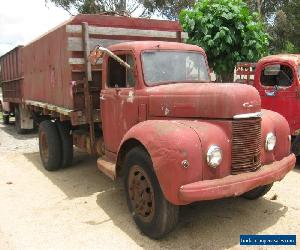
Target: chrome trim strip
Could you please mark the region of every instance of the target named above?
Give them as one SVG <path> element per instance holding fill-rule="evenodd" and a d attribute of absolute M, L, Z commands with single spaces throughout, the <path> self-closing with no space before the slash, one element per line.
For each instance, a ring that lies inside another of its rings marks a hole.
<path fill-rule="evenodd" d="M 260 117 L 262 116 L 262 112 L 258 112 L 254 113 L 249 113 L 241 114 L 233 116 L 233 119 L 240 119 L 253 118 Z"/>

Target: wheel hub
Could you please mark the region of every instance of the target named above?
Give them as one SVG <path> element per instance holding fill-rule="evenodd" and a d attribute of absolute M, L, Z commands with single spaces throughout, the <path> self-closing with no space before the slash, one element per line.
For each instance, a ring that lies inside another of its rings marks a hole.
<path fill-rule="evenodd" d="M 134 165 L 130 170 L 128 178 L 128 188 L 129 196 L 133 211 L 139 216 L 139 218 L 146 222 L 151 221 L 152 217 L 153 219 L 155 205 L 154 202 L 154 197 L 153 188 L 151 184 L 150 180 L 146 172 L 138 165 Z"/>
<path fill-rule="evenodd" d="M 48 143 L 46 133 L 42 131 L 40 134 L 41 147 L 40 151 L 41 150 L 42 157 L 45 162 L 47 162 L 49 157 Z"/>

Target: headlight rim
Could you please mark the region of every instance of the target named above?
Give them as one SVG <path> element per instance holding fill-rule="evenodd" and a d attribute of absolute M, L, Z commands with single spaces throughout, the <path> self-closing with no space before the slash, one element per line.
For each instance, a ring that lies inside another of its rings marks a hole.
<path fill-rule="evenodd" d="M 206 158 L 208 166 L 214 168 L 214 169 L 221 165 L 223 158 L 223 151 L 221 147 L 215 144 L 214 144 L 210 146 L 207 151 Z M 220 155 L 221 156 L 219 162 L 218 160 L 217 164 L 213 164 L 211 160 L 212 155 L 215 151 L 219 151 Z"/>
<path fill-rule="evenodd" d="M 276 134 L 273 132 L 268 132 L 266 136 L 265 143 L 265 150 L 268 152 L 270 152 L 274 150 L 276 146 L 277 142 Z M 271 139 L 275 139 L 274 145 L 271 148 L 270 145 L 270 141 Z"/>

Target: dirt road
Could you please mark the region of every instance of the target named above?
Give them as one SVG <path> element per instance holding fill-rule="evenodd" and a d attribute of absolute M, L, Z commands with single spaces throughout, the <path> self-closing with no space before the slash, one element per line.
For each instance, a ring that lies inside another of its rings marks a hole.
<path fill-rule="evenodd" d="M 16 135 L 12 126 L 5 127 L 0 125 L 0 242 L 0 249 L 128 249 L 136 249 L 140 248 L 151 249 L 218 249 L 239 248 L 239 234 L 298 234 L 298 239 L 300 235 L 300 172 L 299 167 L 291 172 L 282 182 L 276 183 L 270 192 L 263 198 L 256 201 L 250 201 L 239 198 L 233 198 L 215 201 L 197 203 L 182 208 L 180 212 L 180 220 L 177 229 L 161 241 L 154 241 L 142 235 L 135 226 L 128 212 L 123 191 L 122 183 L 114 183 L 100 172 L 96 168 L 95 160 L 81 153 L 76 153 L 74 166 L 57 172 L 47 172 L 42 167 L 39 156 L 36 135 Z M 278 199 L 272 200 L 276 195 Z"/>

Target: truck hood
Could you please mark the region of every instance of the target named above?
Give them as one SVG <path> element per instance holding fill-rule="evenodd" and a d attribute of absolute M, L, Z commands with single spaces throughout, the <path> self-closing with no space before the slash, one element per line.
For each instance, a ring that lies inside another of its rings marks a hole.
<path fill-rule="evenodd" d="M 147 91 L 149 95 L 149 114 L 151 118 L 158 117 L 195 118 L 232 118 L 236 115 L 260 112 L 261 108 L 261 103 L 258 91 L 252 86 L 233 83 L 179 83 L 175 84 L 160 85 L 148 88 Z"/>

